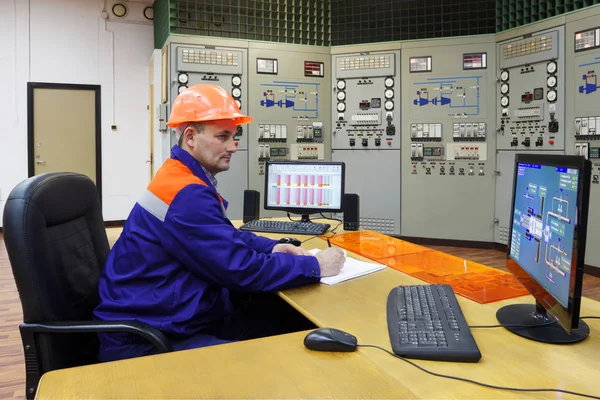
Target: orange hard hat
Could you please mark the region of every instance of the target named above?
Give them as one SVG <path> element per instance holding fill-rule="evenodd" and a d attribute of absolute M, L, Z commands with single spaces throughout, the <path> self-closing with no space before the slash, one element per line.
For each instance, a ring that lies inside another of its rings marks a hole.
<path fill-rule="evenodd" d="M 241 114 L 238 106 L 233 98 L 226 90 L 219 86 L 212 84 L 199 84 L 190 87 L 181 92 L 174 101 L 167 126 L 174 128 L 180 124 L 188 122 L 200 122 L 227 119 L 233 119 L 236 125 L 246 124 L 252 122 L 254 118 Z"/>

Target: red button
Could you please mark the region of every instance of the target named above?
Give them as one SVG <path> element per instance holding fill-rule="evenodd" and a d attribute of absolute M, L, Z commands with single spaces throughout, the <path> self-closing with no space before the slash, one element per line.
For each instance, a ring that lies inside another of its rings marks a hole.
<path fill-rule="evenodd" d="M 549 140 L 549 144 L 552 145 L 554 144 L 554 140 Z"/>
<path fill-rule="evenodd" d="M 239 144 L 240 143 L 236 141 L 235 144 L 235 146 L 238 146 Z"/>
<path fill-rule="evenodd" d="M 393 143 L 390 141 L 388 141 L 387 144 L 390 145 Z"/>

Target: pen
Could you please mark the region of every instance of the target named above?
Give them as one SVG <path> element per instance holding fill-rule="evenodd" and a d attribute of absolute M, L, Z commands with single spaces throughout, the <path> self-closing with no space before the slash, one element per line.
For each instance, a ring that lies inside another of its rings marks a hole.
<path fill-rule="evenodd" d="M 330 239 L 328 237 L 327 239 L 328 247 L 331 247 Z"/>

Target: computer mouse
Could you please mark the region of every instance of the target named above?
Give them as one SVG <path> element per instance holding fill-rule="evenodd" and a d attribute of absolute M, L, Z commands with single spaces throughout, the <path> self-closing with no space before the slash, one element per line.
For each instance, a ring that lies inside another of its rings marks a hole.
<path fill-rule="evenodd" d="M 297 239 L 288 237 L 284 237 L 279 240 L 279 243 L 286 243 L 291 244 L 297 247 L 301 246 L 301 241 Z"/>
<path fill-rule="evenodd" d="M 307 334 L 304 340 L 305 347 L 311 350 L 333 352 L 351 352 L 356 350 L 357 344 L 357 338 L 350 334 L 340 330 L 332 328 L 319 328 Z"/>

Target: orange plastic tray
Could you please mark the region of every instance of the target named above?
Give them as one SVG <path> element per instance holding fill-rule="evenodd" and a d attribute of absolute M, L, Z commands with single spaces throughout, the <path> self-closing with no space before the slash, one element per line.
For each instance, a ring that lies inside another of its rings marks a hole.
<path fill-rule="evenodd" d="M 330 240 L 333 244 L 368 258 L 429 283 L 436 284 L 449 284 L 457 294 L 482 304 L 522 296 L 530 293 L 510 273 L 417 245 L 371 231 L 361 231 L 336 235 Z"/>

